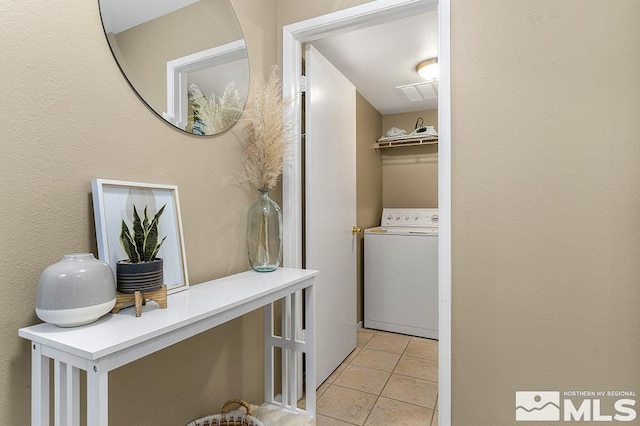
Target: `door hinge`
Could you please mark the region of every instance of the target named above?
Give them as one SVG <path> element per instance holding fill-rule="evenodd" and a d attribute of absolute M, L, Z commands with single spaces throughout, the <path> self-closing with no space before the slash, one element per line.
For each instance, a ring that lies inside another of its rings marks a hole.
<path fill-rule="evenodd" d="M 308 87 L 307 84 L 308 84 L 308 80 L 307 76 L 303 75 L 301 75 L 300 78 L 300 91 L 302 92 L 306 92 Z"/>

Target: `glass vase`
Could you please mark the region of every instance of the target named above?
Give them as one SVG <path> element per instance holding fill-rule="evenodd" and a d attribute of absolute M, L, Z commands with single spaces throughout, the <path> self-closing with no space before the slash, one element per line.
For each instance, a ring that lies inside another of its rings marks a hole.
<path fill-rule="evenodd" d="M 268 191 L 261 190 L 258 199 L 249 207 L 247 219 L 247 243 L 248 257 L 252 268 L 258 272 L 268 272 L 276 270 L 280 264 L 282 256 L 282 213 L 280 207 L 269 196 Z"/>

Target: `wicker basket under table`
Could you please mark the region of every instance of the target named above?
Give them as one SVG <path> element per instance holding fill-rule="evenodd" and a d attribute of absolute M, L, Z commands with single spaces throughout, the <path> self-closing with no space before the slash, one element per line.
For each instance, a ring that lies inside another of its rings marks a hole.
<path fill-rule="evenodd" d="M 186 426 L 264 426 L 264 424 L 259 420 L 251 415 L 251 408 L 247 402 L 235 399 L 226 402 L 221 409 L 221 414 L 210 415 L 195 420 L 187 424 Z M 237 404 L 245 408 L 245 414 L 231 413 L 229 411 L 229 407 L 233 404 Z"/>

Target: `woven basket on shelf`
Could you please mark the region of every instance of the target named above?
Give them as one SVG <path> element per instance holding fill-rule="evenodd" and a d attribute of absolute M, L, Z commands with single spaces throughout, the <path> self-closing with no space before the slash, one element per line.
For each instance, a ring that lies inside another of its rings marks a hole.
<path fill-rule="evenodd" d="M 187 424 L 186 426 L 264 426 L 263 422 L 252 416 L 250 405 L 245 401 L 234 399 L 226 402 L 221 409 L 221 414 L 210 415 L 195 420 Z M 233 404 L 237 404 L 245 408 L 245 413 L 230 412 L 229 407 Z"/>

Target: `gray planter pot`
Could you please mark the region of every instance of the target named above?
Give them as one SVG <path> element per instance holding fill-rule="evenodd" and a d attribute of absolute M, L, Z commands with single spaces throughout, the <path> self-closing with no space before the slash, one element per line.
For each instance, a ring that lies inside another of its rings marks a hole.
<path fill-rule="evenodd" d="M 119 261 L 116 266 L 116 272 L 117 290 L 122 293 L 135 293 L 136 291 L 147 292 L 155 291 L 162 287 L 163 283 L 163 259 L 157 258 L 151 262 L 132 263 L 127 260 Z"/>

